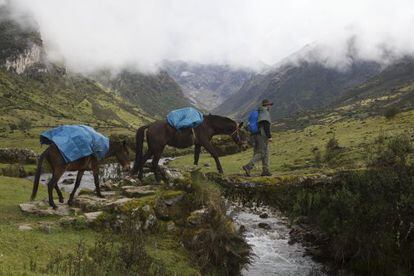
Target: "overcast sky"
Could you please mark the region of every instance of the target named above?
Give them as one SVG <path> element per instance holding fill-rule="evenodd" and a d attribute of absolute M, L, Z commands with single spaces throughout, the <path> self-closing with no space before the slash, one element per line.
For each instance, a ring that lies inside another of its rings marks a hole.
<path fill-rule="evenodd" d="M 346 0 L 182 0 L 10 0 L 17 11 L 30 13 L 38 23 L 49 56 L 56 60 L 64 60 L 69 67 L 84 72 L 105 66 L 113 68 L 132 66 L 142 71 L 155 71 L 163 60 L 179 60 L 202 63 L 216 63 L 247 67 L 258 69 L 262 63 L 272 65 L 308 44 L 319 46 L 321 60 L 331 66 L 342 66 L 347 64 L 347 42 L 351 38 L 360 57 L 379 60 L 383 60 L 384 49 L 398 55 L 414 54 L 414 0 Z"/>

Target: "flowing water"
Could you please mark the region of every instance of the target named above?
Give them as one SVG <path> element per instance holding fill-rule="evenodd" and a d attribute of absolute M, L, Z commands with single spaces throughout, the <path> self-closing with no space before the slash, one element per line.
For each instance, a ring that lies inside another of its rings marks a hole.
<path fill-rule="evenodd" d="M 255 256 L 252 263 L 242 274 L 251 276 L 278 275 L 288 276 L 289 275 L 324 275 L 322 265 L 318 264 L 305 254 L 305 248 L 298 244 L 289 245 L 289 228 L 286 219 L 279 213 L 267 207 L 262 207 L 246 208 L 234 203 L 229 207 L 229 214 L 234 220 L 236 224 L 241 225 L 245 228 L 245 236 L 247 241 L 252 247 Z M 261 218 L 259 214 L 267 214 L 268 218 Z M 266 229 L 259 227 L 260 222 Z"/>

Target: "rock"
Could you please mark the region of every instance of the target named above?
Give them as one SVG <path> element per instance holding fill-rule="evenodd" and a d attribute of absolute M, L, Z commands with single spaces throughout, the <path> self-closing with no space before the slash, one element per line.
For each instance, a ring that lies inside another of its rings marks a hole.
<path fill-rule="evenodd" d="M 155 194 L 156 190 L 158 190 L 151 185 L 147 185 L 145 186 L 123 186 L 122 189 L 124 195 L 130 197 L 139 197 L 151 195 Z"/>
<path fill-rule="evenodd" d="M 105 198 L 101 198 L 91 195 L 85 195 L 83 194 L 76 197 L 75 197 L 74 201 L 74 205 L 80 208 L 82 211 L 87 212 L 92 212 L 101 210 L 106 206 L 107 206 L 108 202 Z"/>
<path fill-rule="evenodd" d="M 101 186 L 101 190 L 106 191 L 110 191 L 114 188 L 114 184 L 112 180 L 108 180 L 104 182 Z"/>
<path fill-rule="evenodd" d="M 72 211 L 70 207 L 67 204 L 63 203 L 56 203 L 58 207 L 56 210 L 55 210 L 49 206 L 49 204 L 43 201 L 34 201 L 36 202 L 32 202 L 19 204 L 19 206 L 22 212 L 38 215 L 44 216 L 49 215 L 68 216 L 71 215 Z"/>
<path fill-rule="evenodd" d="M 0 148 L 0 163 L 26 163 L 35 164 L 37 160 L 37 154 L 32 150 L 27 149 L 11 148 Z"/>
<path fill-rule="evenodd" d="M 137 186 L 142 184 L 140 180 L 135 178 L 129 177 L 131 176 L 126 176 L 123 180 L 123 185 L 128 186 Z"/>
<path fill-rule="evenodd" d="M 67 178 L 63 180 L 62 183 L 62 184 L 66 185 L 70 185 L 74 184 L 75 180 L 76 179 L 71 178 Z"/>
<path fill-rule="evenodd" d="M 53 232 L 54 226 L 52 224 L 45 222 L 47 223 L 40 223 L 39 227 L 37 228 L 43 232 L 47 234 L 51 234 Z"/>
<path fill-rule="evenodd" d="M 260 218 L 265 219 L 269 217 L 267 213 L 261 213 L 259 216 Z"/>
<path fill-rule="evenodd" d="M 193 211 L 187 219 L 187 222 L 192 225 L 195 226 L 204 223 L 207 217 L 208 211 L 206 208 L 202 208 L 204 209 L 201 209 Z"/>
<path fill-rule="evenodd" d="M 153 228 L 157 223 L 157 221 L 156 217 L 152 214 L 150 214 L 147 218 L 144 224 L 143 229 L 146 230 Z"/>
<path fill-rule="evenodd" d="M 88 223 L 92 223 L 102 214 L 104 213 L 101 211 L 98 211 L 94 212 L 84 213 L 85 219 L 86 217 L 86 222 Z"/>
<path fill-rule="evenodd" d="M 146 205 L 142 207 L 142 210 L 147 213 L 149 213 L 151 211 L 151 207 L 148 205 Z"/>
<path fill-rule="evenodd" d="M 266 230 L 270 230 L 271 228 L 269 224 L 268 223 L 264 223 L 262 222 L 258 224 L 259 228 L 265 229 Z"/>
<path fill-rule="evenodd" d="M 181 195 L 167 199 L 164 199 L 164 203 L 168 206 L 169 206 L 169 207 L 174 205 L 178 203 L 184 198 L 184 194 Z"/>
<path fill-rule="evenodd" d="M 176 227 L 175 223 L 171 221 L 172 222 L 168 222 L 166 228 L 168 233 L 169 232 L 174 232 L 176 231 Z"/>
<path fill-rule="evenodd" d="M 19 231 L 30 231 L 34 229 L 29 225 L 25 224 L 24 225 L 20 225 L 18 228 Z"/>
<path fill-rule="evenodd" d="M 104 196 L 106 198 L 114 197 L 116 196 L 116 192 L 114 191 L 103 191 L 101 192 L 102 196 Z"/>
<path fill-rule="evenodd" d="M 210 167 L 211 166 L 210 163 L 204 163 L 203 166 L 206 167 Z"/>

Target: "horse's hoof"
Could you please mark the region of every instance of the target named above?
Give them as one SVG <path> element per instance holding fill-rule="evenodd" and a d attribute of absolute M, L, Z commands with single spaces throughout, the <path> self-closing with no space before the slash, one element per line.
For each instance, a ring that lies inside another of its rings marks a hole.
<path fill-rule="evenodd" d="M 60 203 L 64 203 L 64 198 L 63 197 L 59 199 L 59 201 Z"/>
<path fill-rule="evenodd" d="M 73 206 L 73 200 L 68 200 L 67 204 L 70 206 Z"/>
<path fill-rule="evenodd" d="M 59 208 L 55 205 L 50 206 L 54 209 L 52 210 L 57 210 Z"/>
<path fill-rule="evenodd" d="M 100 198 L 106 198 L 101 194 L 100 193 L 96 195 L 99 197 Z"/>

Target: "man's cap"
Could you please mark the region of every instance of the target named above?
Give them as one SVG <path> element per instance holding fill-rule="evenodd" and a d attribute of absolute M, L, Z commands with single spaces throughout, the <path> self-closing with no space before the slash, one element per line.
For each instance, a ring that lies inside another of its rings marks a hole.
<path fill-rule="evenodd" d="M 273 104 L 273 102 L 269 101 L 271 100 L 265 99 L 262 101 L 262 106 L 272 106 Z"/>

